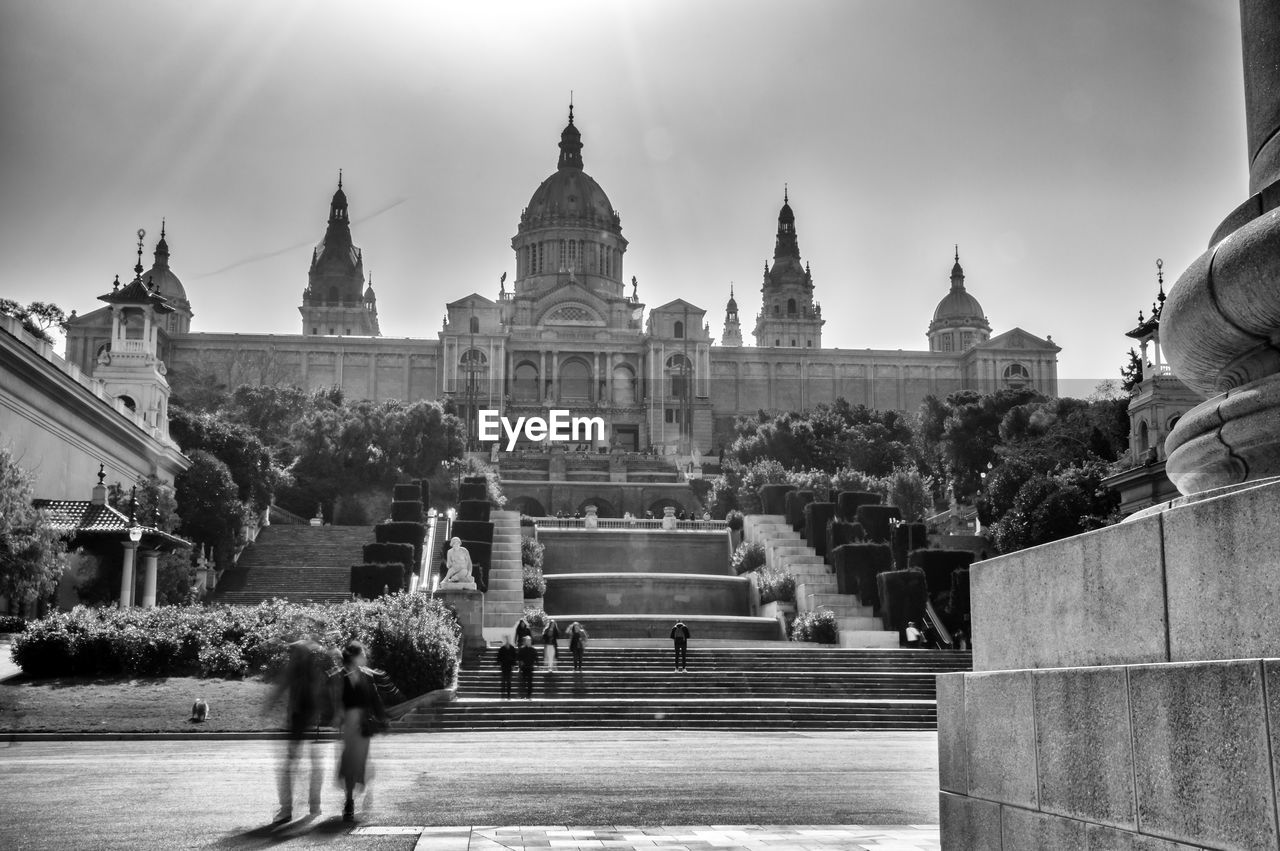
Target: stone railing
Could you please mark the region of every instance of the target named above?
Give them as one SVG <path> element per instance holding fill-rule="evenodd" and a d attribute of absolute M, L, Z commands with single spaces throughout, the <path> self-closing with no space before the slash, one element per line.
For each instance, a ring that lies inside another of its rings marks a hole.
<path fill-rule="evenodd" d="M 663 520 L 657 519 L 598 518 L 596 528 L 603 530 L 661 531 Z M 675 531 L 724 533 L 728 528 L 727 522 L 723 520 L 677 520 Z M 533 518 L 538 530 L 556 529 L 573 530 L 586 529 L 586 518 Z"/>

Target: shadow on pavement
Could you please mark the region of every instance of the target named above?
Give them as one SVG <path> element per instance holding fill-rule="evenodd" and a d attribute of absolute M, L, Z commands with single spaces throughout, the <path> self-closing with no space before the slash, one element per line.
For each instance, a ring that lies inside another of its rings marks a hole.
<path fill-rule="evenodd" d="M 339 816 L 314 818 L 308 817 L 279 825 L 271 824 L 245 831 L 228 835 L 215 843 L 215 847 L 236 848 L 261 848 L 283 843 L 304 837 L 312 840 L 333 841 L 346 837 L 350 832 L 352 826 L 343 822 Z"/>

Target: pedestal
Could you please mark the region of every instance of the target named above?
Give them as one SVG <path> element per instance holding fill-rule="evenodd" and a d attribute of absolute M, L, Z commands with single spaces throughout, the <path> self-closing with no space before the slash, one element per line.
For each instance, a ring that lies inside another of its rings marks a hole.
<path fill-rule="evenodd" d="M 463 656 L 474 655 L 483 651 L 485 644 L 483 633 L 484 607 L 484 595 L 478 590 L 442 588 L 435 591 L 435 596 L 456 612 L 462 631 L 461 641 Z"/>

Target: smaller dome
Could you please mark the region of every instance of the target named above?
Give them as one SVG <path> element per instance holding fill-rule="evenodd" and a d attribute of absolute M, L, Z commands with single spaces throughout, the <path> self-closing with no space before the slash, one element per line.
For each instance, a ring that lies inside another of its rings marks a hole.
<path fill-rule="evenodd" d="M 727 304 L 727 310 L 731 312 L 737 312 L 738 306 L 736 300 L 731 296 Z"/>
<path fill-rule="evenodd" d="M 795 216 L 789 203 L 784 203 L 779 214 L 779 222 L 786 223 L 794 224 L 795 220 Z"/>
<path fill-rule="evenodd" d="M 364 301 L 372 301 L 376 300 L 375 294 L 371 284 L 366 287 L 364 294 Z"/>

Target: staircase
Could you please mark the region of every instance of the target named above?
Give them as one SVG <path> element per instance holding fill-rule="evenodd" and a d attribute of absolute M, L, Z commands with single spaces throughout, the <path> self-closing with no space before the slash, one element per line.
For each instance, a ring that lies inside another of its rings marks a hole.
<path fill-rule="evenodd" d="M 514 700 L 500 700 L 500 678 L 492 648 L 460 672 L 456 702 L 415 710 L 395 725 L 396 730 L 510 730 L 542 727 L 635 728 L 731 728 L 741 730 L 849 729 L 936 730 L 935 674 L 971 670 L 969 652 L 913 650 L 852 650 L 774 642 L 700 641 L 691 641 L 686 674 L 673 672 L 670 640 L 594 640 L 588 645 L 583 672 L 575 675 L 567 648 L 562 647 L 557 673 L 536 670 L 533 700 L 520 700 L 519 673 L 514 674 Z"/>
<path fill-rule="evenodd" d="M 489 516 L 494 525 L 492 549 L 492 564 L 490 568 L 488 589 L 484 601 L 484 626 L 486 637 L 500 640 L 501 636 L 510 632 L 523 613 L 524 608 L 520 516 L 518 512 L 493 510 Z"/>
<path fill-rule="evenodd" d="M 363 545 L 374 542 L 373 528 L 365 526 L 273 526 L 261 530 L 256 541 L 243 551 L 236 567 L 224 572 L 215 591 L 214 602 L 252 606 L 273 597 L 295 602 L 339 602 L 350 599 L 350 567 L 361 562 Z"/>
<path fill-rule="evenodd" d="M 827 608 L 836 614 L 840 633 L 840 646 L 847 648 L 897 648 L 899 644 L 898 632 L 884 629 L 881 620 L 875 616 L 871 607 L 862 605 L 856 595 L 836 593 L 837 580 L 829 567 L 781 515 L 751 515 L 744 519 L 744 539 L 760 543 L 766 550 L 766 562 L 770 567 L 781 568 L 796 578 L 796 606 L 798 613 Z"/>

